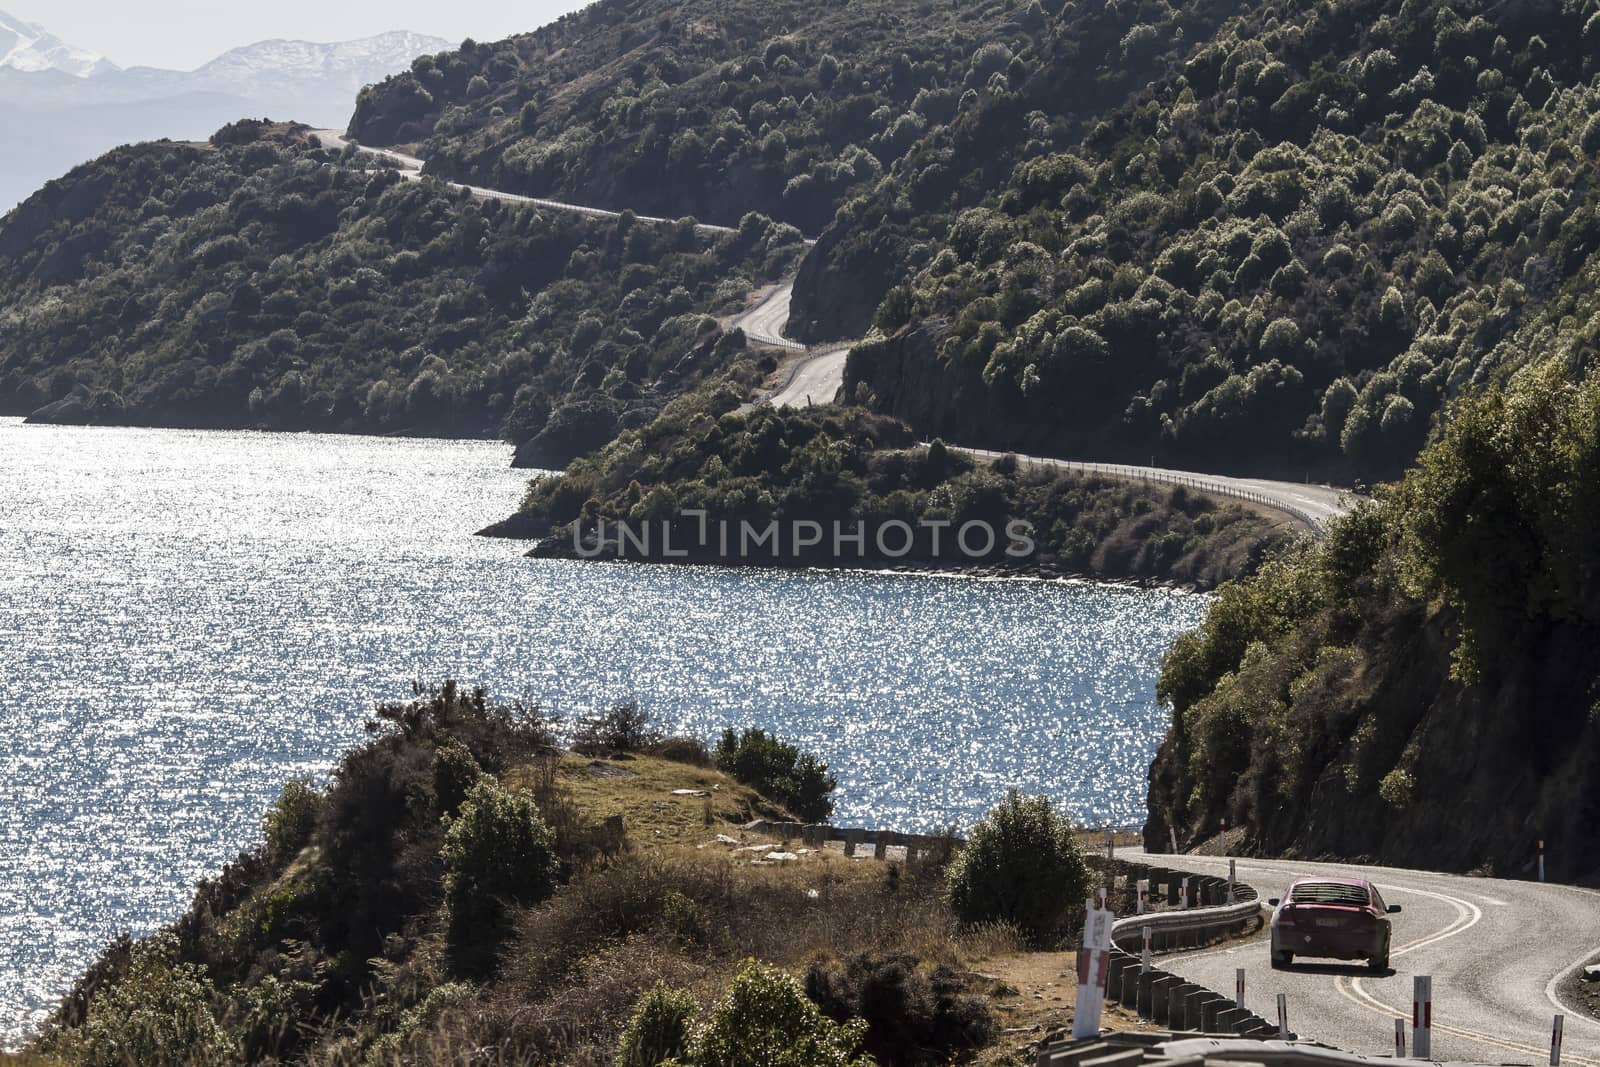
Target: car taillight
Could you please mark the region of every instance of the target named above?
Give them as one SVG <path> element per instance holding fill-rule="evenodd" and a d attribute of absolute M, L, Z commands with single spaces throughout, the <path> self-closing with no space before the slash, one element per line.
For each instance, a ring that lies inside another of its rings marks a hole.
<path fill-rule="evenodd" d="M 1280 910 L 1279 917 L 1280 925 L 1294 925 L 1294 910 L 1292 906 L 1285 906 Z"/>

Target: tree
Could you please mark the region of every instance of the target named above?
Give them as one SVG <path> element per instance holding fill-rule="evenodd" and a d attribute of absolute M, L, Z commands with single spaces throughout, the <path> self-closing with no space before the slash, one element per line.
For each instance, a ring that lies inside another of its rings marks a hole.
<path fill-rule="evenodd" d="M 1024 796 L 1014 789 L 989 815 L 975 826 L 947 872 L 946 899 L 960 921 L 969 924 L 1000 922 L 1011 924 L 1038 948 L 1052 945 L 1061 938 L 1063 921 L 1084 898 L 1091 879 L 1073 828 L 1065 817 L 1055 812 L 1047 796 Z"/>
<path fill-rule="evenodd" d="M 549 896 L 555 889 L 558 870 L 554 854 L 554 836 L 528 792 L 506 790 L 487 774 L 474 783 L 456 816 L 445 816 L 445 840 L 440 854 L 446 869 L 444 882 L 450 944 L 457 969 L 469 973 L 485 973 L 492 965 L 495 951 L 508 930 L 511 907 L 532 904 Z"/>
<path fill-rule="evenodd" d="M 750 959 L 745 962 L 729 989 L 716 1004 L 706 1025 L 694 1036 L 688 1060 L 697 1067 L 870 1067 L 871 1060 L 857 1055 L 867 1025 L 859 1019 L 843 1024 L 834 1023 L 808 998 L 799 980 L 775 967 Z"/>

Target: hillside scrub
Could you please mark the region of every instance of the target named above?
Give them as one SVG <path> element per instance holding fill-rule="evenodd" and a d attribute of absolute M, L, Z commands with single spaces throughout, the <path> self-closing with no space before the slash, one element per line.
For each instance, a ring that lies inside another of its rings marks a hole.
<path fill-rule="evenodd" d="M 1600 519 L 1600 379 L 1573 382 L 1560 361 L 1548 361 L 1454 405 L 1440 437 L 1403 481 L 1334 525 L 1327 540 L 1218 590 L 1202 628 L 1180 638 L 1165 660 L 1158 693 L 1172 707 L 1173 724 L 1152 771 L 1147 841 L 1155 846 L 1173 825 L 1182 843 L 1205 839 L 1226 825 L 1247 830 L 1250 847 L 1273 854 L 1369 856 L 1376 861 L 1516 875 L 1532 861 L 1534 840 L 1545 839 L 1556 879 L 1593 876 L 1600 823 L 1600 733 L 1595 716 L 1600 664 L 1592 653 L 1600 636 L 1600 552 L 1592 533 Z"/>
<path fill-rule="evenodd" d="M 168 928 L 142 940 L 119 939 L 89 968 L 34 1040 L 29 1052 L 108 1067 L 276 1062 L 365 1065 L 478 1061 L 563 1064 L 654 1063 L 673 1053 L 685 1064 L 850 1064 L 894 1034 L 921 1034 L 963 1060 L 992 1040 L 997 1030 L 986 1000 L 966 988 L 967 945 L 943 901 L 940 857 L 911 868 L 810 854 L 803 863 L 767 864 L 717 842 L 756 814 L 787 821 L 796 815 L 714 768 L 639 753 L 609 764 L 556 749 L 556 723 L 532 708 L 492 704 L 484 693 L 446 684 L 376 710 L 369 741 L 340 760 L 325 788 L 293 784 L 265 820 L 266 840 L 199 885 L 190 911 Z M 708 793 L 705 800 L 674 797 L 679 789 Z"/>
<path fill-rule="evenodd" d="M 476 200 L 437 184 L 408 182 L 311 147 L 299 128 L 241 122 L 205 145 L 159 143 L 120 149 L 48 185 L 0 223 L 0 413 L 22 415 L 77 393 L 79 401 L 62 421 L 503 437 L 517 444 L 538 438 L 527 460 L 557 465 L 654 416 L 665 399 L 722 369 L 743 343 L 722 334 L 710 314 L 739 307 L 749 290 L 782 274 L 800 250 L 798 233 L 755 216 L 717 240 L 698 235 L 690 222 L 656 226 Z"/>
<path fill-rule="evenodd" d="M 731 225 L 752 210 L 816 234 L 846 198 L 869 190 L 929 126 L 948 121 L 964 91 L 1010 60 L 1009 42 L 1025 36 L 1040 19 L 999 0 L 957 5 L 920 5 L 909 0 L 880 0 L 870 5 L 804 3 L 799 0 L 695 0 L 685 2 L 602 0 L 536 31 L 493 43 L 467 42 L 461 49 L 416 61 L 410 70 L 362 92 L 350 131 L 368 144 L 417 144 L 431 173 L 518 192 L 671 217 L 687 213 Z"/>
<path fill-rule="evenodd" d="M 844 205 L 799 274 L 792 327 L 805 337 L 831 336 L 833 310 L 849 291 L 885 293 L 875 313 L 850 325 L 878 333 L 851 358 L 846 385 L 918 430 L 985 446 L 1301 478 L 1309 472 L 1341 480 L 1393 478 L 1417 455 L 1451 399 L 1506 375 L 1530 351 L 1517 335 L 1565 298 L 1600 245 L 1600 188 L 1591 159 L 1600 108 L 1594 4 L 1528 5 L 1487 15 L 1465 0 L 1275 0 L 1243 7 L 1214 32 L 1185 36 L 1180 59 L 1085 129 L 1076 96 L 1059 90 L 1082 72 L 1175 40 L 1159 20 L 1184 18 L 1191 4 L 1152 19 L 1148 5 L 1090 5 L 1123 34 L 1083 35 L 1066 14 L 1017 53 L 1018 76 L 988 81 L 948 125 L 930 131 L 870 194 Z"/>
<path fill-rule="evenodd" d="M 1023 465 L 1010 456 L 987 466 L 937 443 L 923 450 L 905 425 L 849 406 L 798 410 L 740 409 L 756 370 L 737 362 L 729 376 L 670 403 L 656 421 L 571 464 L 562 475 L 535 478 L 518 513 L 486 530 L 486 534 L 539 540 L 536 555 L 669 560 L 668 549 L 698 561 L 742 565 L 944 566 L 997 568 L 1015 573 L 1170 581 L 1205 589 L 1253 569 L 1297 537 L 1283 523 L 1179 487 L 1144 486 Z M 1011 521 L 1031 523 L 1032 550 L 1024 557 L 1009 557 Z M 741 552 L 743 523 L 758 531 L 777 521 L 777 541 Z M 970 521 L 994 530 L 993 545 L 973 534 L 964 550 L 956 535 Z M 835 550 L 830 530 L 853 531 L 859 522 L 865 537 Z M 825 535 L 815 544 L 798 544 L 810 528 L 793 524 L 817 523 Z M 890 527 L 897 522 L 911 526 L 911 539 Z M 716 530 L 731 530 L 726 551 Z M 640 535 L 623 540 L 622 524 Z M 603 522 L 607 545 L 598 543 Z"/>

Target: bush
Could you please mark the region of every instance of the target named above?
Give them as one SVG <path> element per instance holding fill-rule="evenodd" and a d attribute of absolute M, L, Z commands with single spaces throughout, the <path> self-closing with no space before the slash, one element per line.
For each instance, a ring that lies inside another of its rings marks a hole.
<path fill-rule="evenodd" d="M 1085 897 L 1091 880 L 1073 828 L 1065 817 L 1057 814 L 1046 796 L 1025 797 L 1014 789 L 973 831 L 947 871 L 946 900 L 963 923 L 1005 922 L 1016 926 L 1034 945 L 1042 947 L 1055 943 L 1061 935 L 1063 922 Z"/>
<path fill-rule="evenodd" d="M 482 774 L 480 765 L 467 747 L 453 738 L 441 744 L 435 752 L 433 771 L 434 775 L 434 789 L 437 807 L 441 815 L 455 815 Z"/>
<path fill-rule="evenodd" d="M 616 1061 L 616 1067 L 655 1067 L 665 1061 L 682 1058 L 687 1050 L 691 1023 L 698 1006 L 692 994 L 683 990 L 675 990 L 659 982 L 640 998 L 624 1029 Z"/>
<path fill-rule="evenodd" d="M 872 1060 L 855 1055 L 867 1028 L 861 1019 L 840 1025 L 826 1018 L 807 996 L 797 978 L 753 959 L 746 960 L 726 994 L 718 1001 L 707 1024 L 693 1037 L 689 1061 L 699 1067 L 869 1067 Z"/>
<path fill-rule="evenodd" d="M 857 1016 L 868 1024 L 863 1049 L 884 1067 L 918 1067 L 948 1063 L 962 1054 L 985 1046 L 998 1032 L 995 1018 L 983 999 L 963 995 L 963 984 L 958 974 L 942 966 L 928 976 L 918 969 L 918 958 L 906 954 L 874 955 L 862 953 L 842 965 L 820 960 L 812 963 L 805 980 L 806 993 L 831 1018 L 841 1023 Z"/>
<path fill-rule="evenodd" d="M 126 1067 L 131 1064 L 152 1067 L 199 1067 L 234 1062 L 239 1051 L 233 1038 L 221 1027 L 213 1011 L 217 993 L 201 966 L 172 962 L 178 946 L 169 934 L 133 945 L 125 971 L 94 996 L 81 1025 L 45 1041 L 47 1049 L 86 1067 Z"/>
<path fill-rule="evenodd" d="M 446 817 L 446 830 L 441 855 L 446 867 L 444 883 L 451 949 L 457 968 L 468 973 L 487 971 L 500 940 L 508 930 L 508 906 L 533 904 L 553 893 L 557 875 L 553 834 L 541 816 L 531 794 L 504 790 L 494 779 L 484 775 L 470 790 L 456 817 Z"/>
<path fill-rule="evenodd" d="M 651 726 L 651 716 L 640 708 L 637 702 L 630 701 L 615 706 L 598 718 L 581 720 L 572 745 L 576 751 L 596 755 L 639 752 L 662 741 L 662 733 Z"/>
<path fill-rule="evenodd" d="M 831 795 L 836 786 L 836 779 L 828 773 L 827 764 L 808 754 L 802 754 L 797 747 L 780 741 L 760 729 L 746 729 L 742 734 L 730 728 L 725 731 L 715 750 L 715 759 L 720 769 L 782 804 L 801 820 L 820 823 L 831 816 L 834 805 Z"/>
<path fill-rule="evenodd" d="M 297 855 L 310 838 L 325 798 L 308 780 L 299 779 L 288 782 L 263 820 L 266 856 L 269 863 L 276 868 L 281 868 Z"/>

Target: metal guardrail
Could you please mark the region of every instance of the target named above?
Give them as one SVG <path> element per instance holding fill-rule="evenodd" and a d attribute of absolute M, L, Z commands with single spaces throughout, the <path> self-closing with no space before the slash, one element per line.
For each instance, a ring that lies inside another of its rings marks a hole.
<path fill-rule="evenodd" d="M 951 450 L 991 461 L 1010 455 L 1027 469 L 1057 469 L 1127 481 L 1173 485 L 1192 489 L 1196 491 L 1240 500 L 1287 514 L 1303 524 L 1318 538 L 1325 536 L 1324 522 L 1291 501 L 1254 491 L 1242 489 L 1227 482 L 1190 474 L 1116 464 L 1107 464 L 1029 456 L 1022 454 L 956 446 L 949 446 Z"/>

